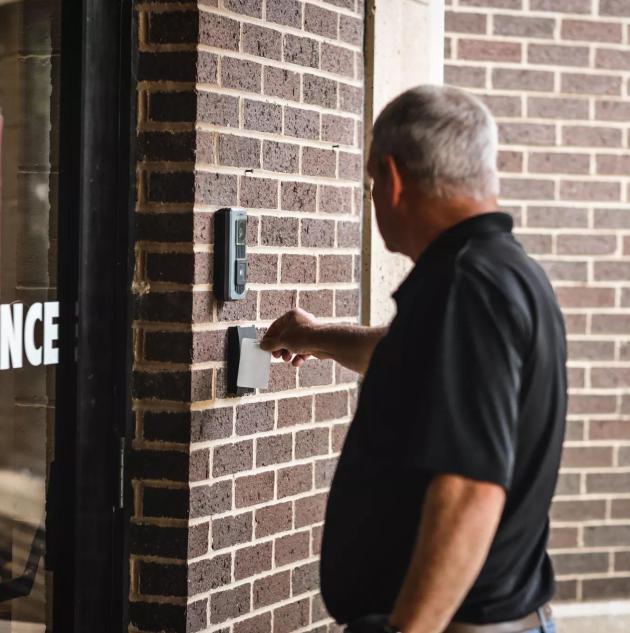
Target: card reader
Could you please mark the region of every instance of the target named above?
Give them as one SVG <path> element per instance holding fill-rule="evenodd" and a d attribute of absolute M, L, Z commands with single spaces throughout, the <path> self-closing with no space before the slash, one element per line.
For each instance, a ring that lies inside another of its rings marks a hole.
<path fill-rule="evenodd" d="M 247 231 L 247 214 L 243 208 L 223 208 L 214 213 L 214 293 L 219 300 L 224 301 L 239 300 L 244 298 L 246 293 L 247 269 L 247 255 L 246 251 Z"/>

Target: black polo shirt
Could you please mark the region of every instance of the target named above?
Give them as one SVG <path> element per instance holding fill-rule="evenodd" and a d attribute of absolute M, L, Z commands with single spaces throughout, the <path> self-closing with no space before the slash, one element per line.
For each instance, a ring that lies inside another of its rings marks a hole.
<path fill-rule="evenodd" d="M 321 560 L 322 595 L 332 616 L 341 624 L 368 613 L 391 613 L 409 563 L 419 526 L 426 489 L 433 476 L 444 472 L 501 485 L 508 491 L 505 509 L 486 563 L 454 619 L 465 622 L 487 623 L 518 619 L 545 603 L 553 594 L 553 572 L 547 552 L 548 512 L 557 479 L 566 415 L 566 345 L 563 319 L 547 277 L 512 236 L 512 217 L 501 212 L 473 217 L 446 231 L 426 249 L 409 275 L 394 295 L 398 310 L 386 336 L 378 343 L 363 382 L 356 413 L 348 433 L 332 484 L 326 513 Z"/>

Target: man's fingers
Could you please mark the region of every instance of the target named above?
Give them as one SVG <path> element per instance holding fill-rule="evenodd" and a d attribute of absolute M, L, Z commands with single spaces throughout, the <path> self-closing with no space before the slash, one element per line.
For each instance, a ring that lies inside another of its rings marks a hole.
<path fill-rule="evenodd" d="M 285 349 L 281 350 L 282 354 L 282 359 L 286 362 L 290 362 L 293 356 L 293 355 L 289 350 Z"/>
<path fill-rule="evenodd" d="M 275 350 L 271 352 L 274 358 L 280 358 L 282 355 L 282 350 Z M 265 351 L 267 351 L 266 349 Z"/>

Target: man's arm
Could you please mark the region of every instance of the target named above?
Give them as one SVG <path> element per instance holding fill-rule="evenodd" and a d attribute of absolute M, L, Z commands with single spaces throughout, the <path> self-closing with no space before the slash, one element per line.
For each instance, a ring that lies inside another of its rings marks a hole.
<path fill-rule="evenodd" d="M 337 324 L 321 324 L 310 314 L 296 307 L 272 323 L 261 342 L 262 349 L 273 352 L 275 357 L 280 357 L 298 367 L 311 355 L 321 359 L 332 359 L 352 370 L 362 374 L 366 371 L 375 346 L 387 331 L 387 327 L 373 328 L 355 325 Z"/>
<path fill-rule="evenodd" d="M 477 577 L 485 561 L 502 513 L 506 496 L 503 488 L 495 484 L 477 481 L 454 475 L 437 475 L 431 483 L 425 498 L 419 532 L 409 567 L 389 620 L 392 626 L 403 633 L 440 633 L 446 628 Z"/>

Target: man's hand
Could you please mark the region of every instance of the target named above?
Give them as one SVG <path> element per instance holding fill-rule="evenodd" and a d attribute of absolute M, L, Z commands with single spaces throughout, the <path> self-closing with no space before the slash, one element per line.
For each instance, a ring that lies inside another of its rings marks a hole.
<path fill-rule="evenodd" d="M 424 503 L 419 533 L 409 567 L 389 621 L 395 628 L 403 633 L 440 633 L 446 628 L 477 577 L 486 559 L 504 507 L 506 492 L 501 486 L 492 483 L 477 481 L 454 475 L 440 475 L 435 477 L 429 486 Z"/>
<path fill-rule="evenodd" d="M 294 308 L 272 323 L 261 342 L 261 349 L 272 352 L 274 356 L 299 367 L 312 355 L 320 359 L 332 359 L 353 371 L 364 374 L 367 369 L 374 348 L 387 331 L 386 327 L 369 327 L 345 324 L 319 324 L 313 315 L 299 308 Z"/>
<path fill-rule="evenodd" d="M 275 358 L 281 358 L 286 362 L 291 362 L 295 367 L 299 367 L 311 356 L 323 357 L 323 353 L 314 349 L 314 333 L 318 326 L 314 316 L 299 308 L 294 308 L 279 318 L 270 326 L 261 342 L 261 348 L 266 351 L 271 351 Z"/>

